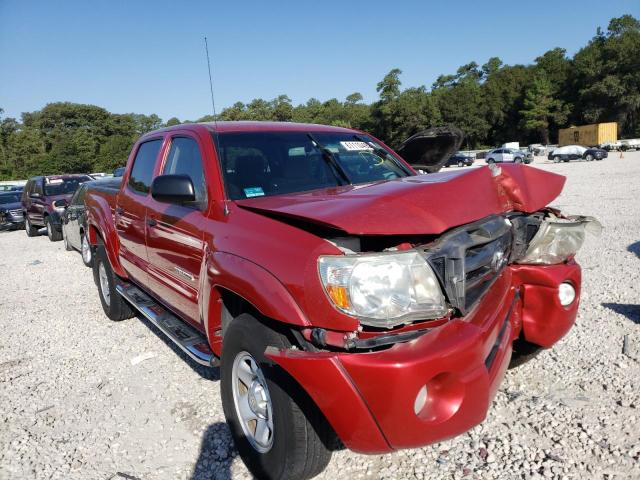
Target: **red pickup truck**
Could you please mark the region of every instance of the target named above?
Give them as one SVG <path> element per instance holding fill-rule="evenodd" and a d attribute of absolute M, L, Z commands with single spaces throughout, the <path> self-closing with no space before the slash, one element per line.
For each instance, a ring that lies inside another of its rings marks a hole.
<path fill-rule="evenodd" d="M 223 408 L 239 453 L 253 474 L 261 478 L 310 478 L 324 469 L 338 443 L 358 452 L 379 453 L 427 445 L 462 433 L 482 421 L 512 358 L 552 346 L 573 326 L 578 306 L 582 272 L 574 260 L 590 220 L 585 217 L 567 217 L 547 206 L 561 191 L 565 177 L 522 165 L 493 166 L 419 175 L 406 161 L 380 141 L 363 132 L 344 128 L 288 123 L 222 122 L 177 126 L 145 134 L 133 147 L 120 188 L 90 186 L 86 199 L 89 239 L 95 254 L 94 275 L 103 309 L 111 320 L 124 320 L 139 311 L 199 364 L 220 365 Z M 400 149 L 406 159 L 441 166 L 452 152 L 433 154 L 420 150 L 424 136 Z"/>

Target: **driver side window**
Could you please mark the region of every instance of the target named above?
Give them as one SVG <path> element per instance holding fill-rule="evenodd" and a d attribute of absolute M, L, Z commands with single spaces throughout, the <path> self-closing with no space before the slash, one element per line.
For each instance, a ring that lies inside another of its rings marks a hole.
<path fill-rule="evenodd" d="M 176 174 L 188 175 L 192 180 L 195 191 L 196 202 L 202 204 L 206 203 L 207 196 L 206 191 L 205 177 L 203 170 L 202 159 L 199 147 L 197 143 L 194 139 L 186 137 L 174 137 L 171 143 L 171 147 L 166 160 L 162 173 L 163 175 L 171 174 L 178 175 Z"/>

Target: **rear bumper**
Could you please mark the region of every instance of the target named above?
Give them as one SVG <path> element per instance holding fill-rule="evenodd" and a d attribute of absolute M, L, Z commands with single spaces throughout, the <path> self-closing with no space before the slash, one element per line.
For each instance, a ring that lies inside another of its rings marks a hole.
<path fill-rule="evenodd" d="M 389 349 L 367 353 L 283 351 L 268 348 L 267 355 L 291 374 L 312 397 L 347 447 L 361 453 L 380 453 L 405 448 L 412 448 L 440 441 L 462 433 L 483 421 L 510 361 L 513 340 L 522 335 L 525 340 L 547 348 L 565 335 L 574 323 L 578 305 L 578 297 L 569 308 L 562 307 L 557 299 L 557 285 L 569 280 L 580 294 L 580 267 L 572 263 L 553 266 L 513 266 L 506 269 L 486 295 L 465 318 L 454 320 L 412 341 L 395 345 Z M 426 385 L 427 401 L 416 411 L 416 396 Z"/>

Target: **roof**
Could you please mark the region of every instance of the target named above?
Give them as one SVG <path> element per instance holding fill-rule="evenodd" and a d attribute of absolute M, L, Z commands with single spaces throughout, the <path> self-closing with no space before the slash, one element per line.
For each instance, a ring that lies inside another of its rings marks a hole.
<path fill-rule="evenodd" d="M 165 128 L 146 133 L 144 137 L 160 133 L 176 130 L 199 130 L 203 128 L 212 132 L 214 131 L 222 133 L 227 132 L 284 131 L 301 131 L 332 132 L 351 133 L 358 130 L 341 127 L 313 124 L 286 122 L 264 121 L 220 121 L 216 122 L 188 123 Z"/>

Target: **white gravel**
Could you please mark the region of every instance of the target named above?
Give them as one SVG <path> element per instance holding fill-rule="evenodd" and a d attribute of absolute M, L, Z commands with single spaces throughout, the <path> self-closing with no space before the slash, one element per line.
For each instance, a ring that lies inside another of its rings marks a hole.
<path fill-rule="evenodd" d="M 192 364 L 140 318 L 114 324 L 103 315 L 90 269 L 85 268 L 78 253 L 65 252 L 61 242 L 52 244 L 45 236 L 30 239 L 21 231 L 0 233 L 0 479 L 238 479 L 250 476 L 235 451 L 221 409 L 218 373 Z M 640 151 L 593 163 L 543 164 L 539 158 L 535 166 L 568 175 L 566 190 L 555 204 L 567 212 L 595 215 L 605 226 L 601 239 L 589 238 L 579 254 L 584 276 L 582 304 L 577 324 L 563 341 L 521 368 L 509 371 L 485 422 L 468 433 L 440 444 L 381 456 L 365 456 L 346 451 L 337 452 L 321 479 L 352 478 L 500 478 L 640 478 Z"/>

